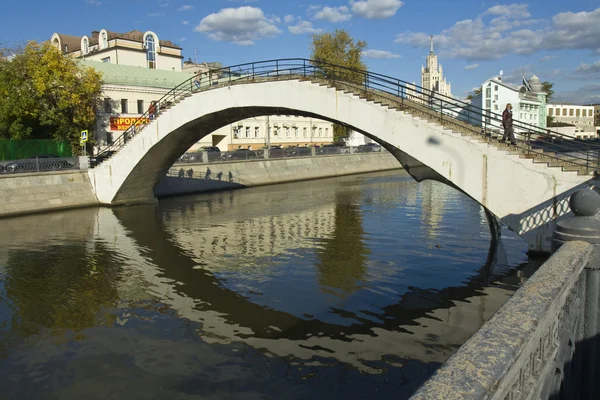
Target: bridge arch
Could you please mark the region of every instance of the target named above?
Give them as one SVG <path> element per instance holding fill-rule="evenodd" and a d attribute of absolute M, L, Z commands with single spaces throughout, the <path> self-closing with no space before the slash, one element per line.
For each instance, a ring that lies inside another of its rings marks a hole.
<path fill-rule="evenodd" d="M 244 118 L 272 114 L 282 114 L 312 117 L 341 123 L 365 134 L 388 149 L 417 180 L 435 179 L 453 186 L 470 196 L 523 237 L 533 250 L 546 251 L 550 249 L 550 237 L 557 217 L 568 212 L 567 199 L 569 194 L 581 186 L 590 184 L 590 177 L 571 172 L 567 172 L 501 151 L 425 118 L 363 98 L 360 94 L 342 90 L 317 80 L 295 79 L 276 79 L 270 80 L 246 81 L 191 94 L 153 120 L 123 146 L 114 156 L 89 172 L 92 185 L 100 202 L 106 204 L 123 204 L 154 201 L 153 188 L 176 160 L 198 140 L 221 127 Z"/>

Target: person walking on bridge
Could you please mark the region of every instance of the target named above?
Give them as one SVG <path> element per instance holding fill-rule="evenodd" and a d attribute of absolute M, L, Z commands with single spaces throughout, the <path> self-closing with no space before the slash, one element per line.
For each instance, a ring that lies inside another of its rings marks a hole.
<path fill-rule="evenodd" d="M 507 138 L 510 139 L 510 145 L 516 145 L 516 140 L 514 134 L 513 125 L 512 106 L 509 102 L 506 107 L 502 115 L 502 122 L 504 130 L 504 133 L 500 143 L 505 143 Z"/>

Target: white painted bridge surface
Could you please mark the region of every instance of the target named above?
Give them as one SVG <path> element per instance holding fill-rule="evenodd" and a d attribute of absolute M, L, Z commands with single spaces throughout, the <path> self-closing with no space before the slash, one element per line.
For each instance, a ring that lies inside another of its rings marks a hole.
<path fill-rule="evenodd" d="M 391 109 L 343 92 L 307 81 L 285 80 L 281 81 L 251 82 L 199 92 L 187 97 L 146 126 L 112 157 L 89 172 L 90 181 L 100 202 L 104 204 L 122 204 L 155 201 L 153 188 L 172 164 L 195 142 L 220 127 L 247 117 L 271 114 L 283 114 L 311 116 L 342 123 L 368 135 L 394 153 L 394 149 L 398 149 L 435 171 L 439 180 L 446 180 L 474 199 L 523 237 L 529 244 L 531 250 L 548 251 L 556 218 L 568 212 L 568 195 L 580 187 L 594 185 L 590 176 L 581 176 L 574 172 L 567 172 L 509 154 L 485 143 L 480 143 L 435 123 L 420 119 L 406 112 Z"/>

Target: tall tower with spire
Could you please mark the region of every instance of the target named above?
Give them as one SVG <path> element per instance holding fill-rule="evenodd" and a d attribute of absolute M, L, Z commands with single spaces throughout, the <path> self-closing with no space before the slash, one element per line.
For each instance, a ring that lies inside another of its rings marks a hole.
<path fill-rule="evenodd" d="M 434 52 L 434 47 L 433 36 L 430 36 L 430 52 L 427 57 L 426 66 L 422 66 L 421 71 L 421 86 L 425 89 L 447 96 L 452 97 L 451 92 L 451 86 L 443 75 L 443 69 L 441 64 L 438 64 L 438 60 L 437 56 Z"/>

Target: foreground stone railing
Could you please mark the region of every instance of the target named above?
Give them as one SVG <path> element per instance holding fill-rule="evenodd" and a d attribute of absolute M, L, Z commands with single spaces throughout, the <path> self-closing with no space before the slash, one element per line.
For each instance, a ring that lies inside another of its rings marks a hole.
<path fill-rule="evenodd" d="M 570 206 L 577 216 L 560 222 L 555 235 L 555 246 L 558 250 L 507 302 L 497 313 L 460 348 L 411 399 L 416 400 L 445 399 L 500 399 L 504 400 L 531 399 L 600 399 L 600 330 L 598 305 L 600 300 L 600 215 L 596 214 L 600 207 L 600 196 L 592 190 L 584 190 L 573 195 Z"/>

